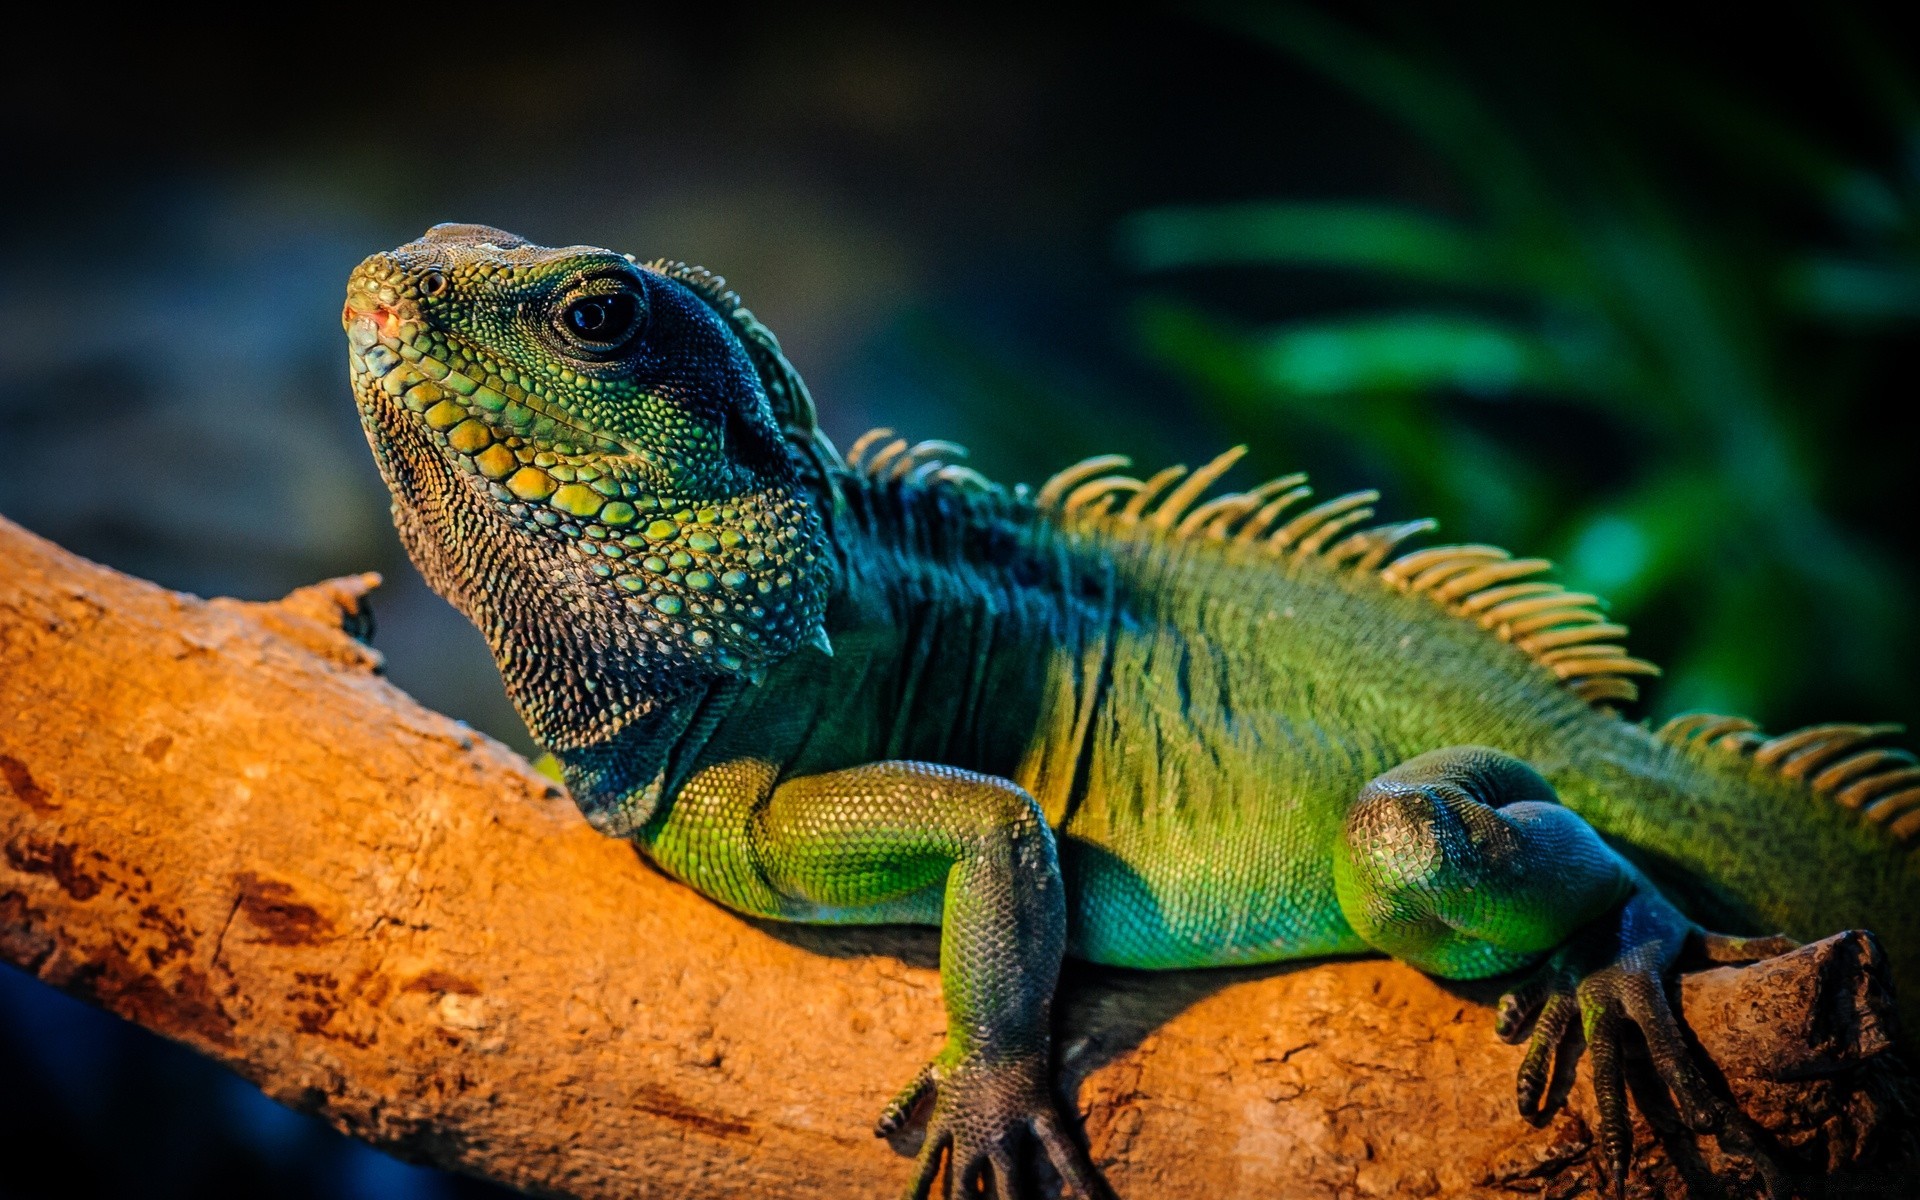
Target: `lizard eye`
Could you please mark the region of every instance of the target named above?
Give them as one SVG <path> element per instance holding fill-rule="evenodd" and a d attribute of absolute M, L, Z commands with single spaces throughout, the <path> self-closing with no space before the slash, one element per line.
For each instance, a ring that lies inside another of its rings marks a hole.
<path fill-rule="evenodd" d="M 567 339 L 591 353 L 605 354 L 620 348 L 637 332 L 641 323 L 642 311 L 638 296 L 630 290 L 622 290 L 576 297 L 561 308 L 555 323 Z"/>

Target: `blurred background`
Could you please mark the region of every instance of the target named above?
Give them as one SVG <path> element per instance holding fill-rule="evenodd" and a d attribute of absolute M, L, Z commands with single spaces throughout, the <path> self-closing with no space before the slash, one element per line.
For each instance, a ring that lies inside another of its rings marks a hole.
<path fill-rule="evenodd" d="M 1919 721 L 1914 383 L 1920 348 L 1920 74 L 1912 23 L 1896 8 L 1826 4 L 1767 19 L 1756 9 L 1478 4 L 1228 5 L 1068 23 L 724 6 L 724 17 L 610 18 L 611 10 L 454 19 L 350 9 L 300 31 L 75 25 L 14 46 L 0 91 L 0 513 L 93 559 L 183 590 L 265 599 L 327 575 L 380 569 L 377 642 L 396 682 L 430 705 L 528 750 L 477 634 L 423 587 L 401 553 L 349 399 L 338 311 L 350 267 L 444 219 L 492 223 L 548 244 L 584 242 L 702 262 L 726 274 L 785 343 L 842 446 L 872 424 L 967 443 L 988 476 L 1031 482 L 1088 453 L 1123 451 L 1147 469 L 1251 442 L 1241 481 L 1309 468 L 1324 491 L 1380 487 L 1383 518 L 1437 515 L 1448 536 L 1555 556 L 1574 585 L 1611 597 L 1637 652 L 1668 667 L 1640 714 L 1707 708 L 1749 713 L 1776 729 L 1827 718 Z M 0 1196 L 454 1197 L 504 1194 L 351 1143 L 186 1052 L 0 967 L 0 1138 L 60 1167 L 58 1180 L 0 1179 Z"/>

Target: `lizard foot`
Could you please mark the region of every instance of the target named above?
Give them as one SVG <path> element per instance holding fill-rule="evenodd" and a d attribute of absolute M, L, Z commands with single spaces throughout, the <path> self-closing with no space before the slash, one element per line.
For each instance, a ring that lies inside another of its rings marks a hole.
<path fill-rule="evenodd" d="M 1016 1200 L 1021 1195 L 1015 1157 L 1020 1142 L 1030 1135 L 1037 1140 L 1072 1193 L 1091 1199 L 1107 1195 L 1084 1151 L 1069 1136 L 1048 1088 L 1045 1055 L 994 1061 L 979 1055 L 941 1055 L 928 1064 L 887 1106 L 875 1127 L 876 1136 L 887 1137 L 905 1126 L 930 1093 L 934 1099 L 907 1200 L 927 1200 L 947 1152 L 944 1196 L 986 1194 L 998 1200 Z"/>
<path fill-rule="evenodd" d="M 1785 952 L 1798 944 L 1785 937 L 1741 938 L 1702 932 L 1657 894 L 1642 890 L 1558 949 L 1520 986 L 1500 999 L 1495 1031 L 1510 1044 L 1528 1037 L 1528 1048 L 1518 1074 L 1517 1099 L 1522 1116 L 1537 1117 L 1555 1058 L 1578 1015 L 1590 1055 L 1602 1167 L 1613 1195 L 1623 1197 L 1632 1153 L 1632 1137 L 1622 1063 L 1630 1029 L 1639 1031 L 1658 1078 L 1672 1095 L 1678 1115 L 1693 1134 L 1712 1134 L 1724 1152 L 1749 1163 L 1765 1196 L 1778 1200 L 1791 1193 L 1786 1178 L 1761 1146 L 1761 1133 L 1735 1106 L 1714 1090 L 1696 1062 L 1667 998 L 1668 976 L 1683 950 L 1692 945 L 1714 962 L 1747 962 Z"/>

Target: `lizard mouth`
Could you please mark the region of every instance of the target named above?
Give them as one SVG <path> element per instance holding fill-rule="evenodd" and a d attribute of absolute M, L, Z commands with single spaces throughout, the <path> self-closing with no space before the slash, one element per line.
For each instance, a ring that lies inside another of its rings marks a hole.
<path fill-rule="evenodd" d="M 388 303 L 356 287 L 350 291 L 342 310 L 342 323 L 352 341 L 357 328 L 364 326 L 372 330 L 375 336 L 396 341 L 400 338 L 403 310 L 400 305 Z"/>
<path fill-rule="evenodd" d="M 537 395 L 514 390 L 511 400 L 484 385 L 485 371 L 455 370 L 433 355 L 427 325 L 407 299 L 387 300 L 359 285 L 351 286 L 342 310 L 342 323 L 349 345 L 351 378 L 364 406 L 379 410 L 383 419 L 405 419 L 409 412 L 441 433 L 464 420 L 475 440 L 484 425 L 489 439 L 512 440 L 514 445 L 550 442 L 560 458 L 577 463 L 600 456 L 620 464 L 617 470 L 656 494 L 671 495 L 672 477 L 649 450 L 629 446 L 571 421 L 559 407 Z"/>
<path fill-rule="evenodd" d="M 398 363 L 402 342 L 411 340 L 421 332 L 418 314 L 402 301 L 386 299 L 356 282 L 349 290 L 341 314 L 342 325 L 347 335 L 356 375 L 364 374 L 376 381 Z M 388 355 L 368 355 L 376 347 L 386 350 Z"/>
<path fill-rule="evenodd" d="M 352 374 L 356 383 L 377 384 L 402 361 L 400 350 L 405 322 L 401 308 L 357 287 L 350 290 L 341 314 L 342 324 L 349 343 Z"/>

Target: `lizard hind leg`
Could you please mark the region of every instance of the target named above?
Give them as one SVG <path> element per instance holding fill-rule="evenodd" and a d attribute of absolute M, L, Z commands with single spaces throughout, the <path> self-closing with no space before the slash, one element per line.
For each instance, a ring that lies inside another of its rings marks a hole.
<path fill-rule="evenodd" d="M 1558 804 L 1551 786 L 1529 766 L 1499 751 L 1470 746 L 1442 749 L 1409 760 L 1366 784 L 1346 820 L 1336 852 L 1335 877 L 1339 903 L 1350 924 L 1369 944 L 1427 972 L 1449 978 L 1481 978 L 1531 965 L 1620 901 L 1632 889 L 1630 870 L 1574 813 Z"/>
<path fill-rule="evenodd" d="M 1419 756 L 1369 782 L 1348 815 L 1334 857 L 1336 890 L 1343 914 L 1367 943 L 1432 974 L 1474 979 L 1534 965 L 1534 974 L 1500 1001 L 1495 1032 L 1512 1042 L 1532 1031 L 1516 1085 L 1521 1114 L 1534 1116 L 1555 1056 L 1577 1017 L 1591 1054 L 1592 1083 L 1600 1118 L 1599 1153 L 1615 1194 L 1623 1194 L 1632 1145 L 1621 1059 L 1623 1035 L 1636 1029 L 1685 1123 L 1750 1163 L 1769 1195 L 1783 1194 L 1785 1184 L 1741 1113 L 1708 1086 L 1666 998 L 1666 984 L 1682 950 L 1691 943 L 1718 959 L 1750 958 L 1791 948 L 1786 939 L 1733 939 L 1700 931 L 1574 813 L 1558 804 L 1548 783 L 1520 760 L 1484 747 L 1454 747 Z"/>

